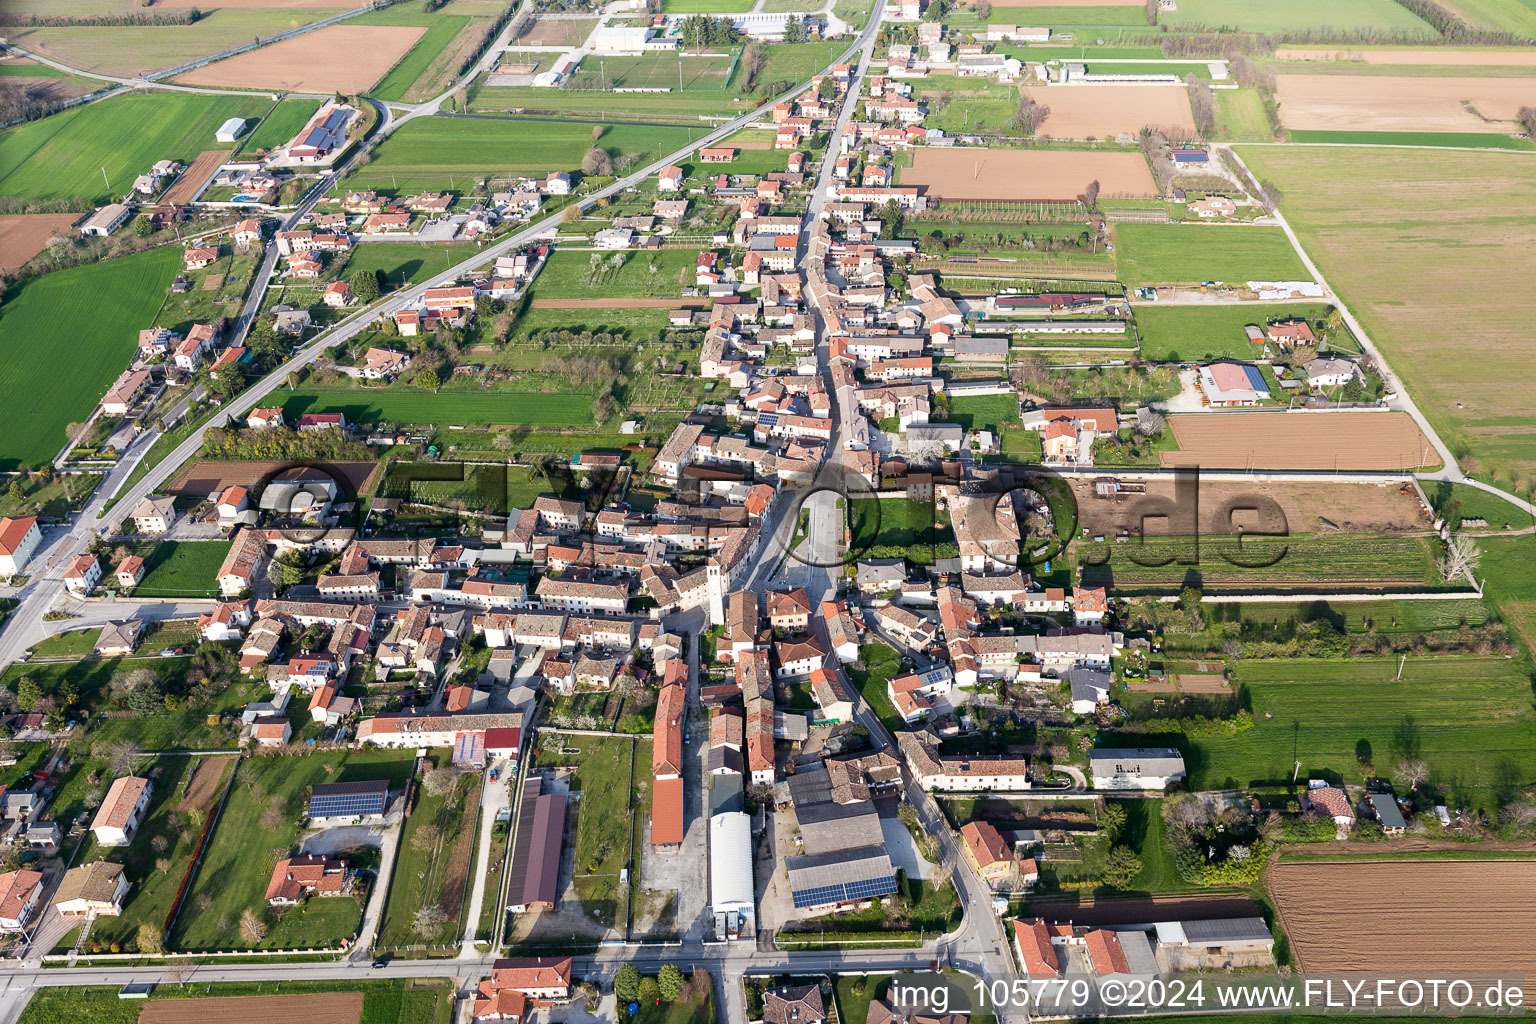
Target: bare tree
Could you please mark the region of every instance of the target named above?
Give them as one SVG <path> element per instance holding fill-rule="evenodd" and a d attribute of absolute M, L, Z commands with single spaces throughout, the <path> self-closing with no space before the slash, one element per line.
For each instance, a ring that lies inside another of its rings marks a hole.
<path fill-rule="evenodd" d="M 267 925 L 258 913 L 253 908 L 246 908 L 241 916 L 239 927 L 241 937 L 249 944 L 254 945 L 260 943 L 265 937 L 267 930 Z"/>
<path fill-rule="evenodd" d="M 430 769 L 425 774 L 423 780 L 423 787 L 429 794 L 435 797 L 442 797 L 452 790 L 462 774 L 460 770 L 451 766 L 443 766 Z"/>
<path fill-rule="evenodd" d="M 412 929 L 419 937 L 428 937 L 437 934 L 447 922 L 447 917 L 441 906 L 435 904 L 419 908 L 415 913 L 413 918 Z"/>
<path fill-rule="evenodd" d="M 1039 103 L 1027 95 L 1021 95 L 1013 119 L 1013 125 L 1022 135 L 1031 135 L 1036 134 L 1040 127 L 1049 116 L 1050 108 Z"/>
<path fill-rule="evenodd" d="M 1085 188 L 1084 193 L 1084 201 L 1090 212 L 1095 211 L 1097 202 L 1100 192 L 1100 183 L 1097 179 L 1093 179 Z"/>
<path fill-rule="evenodd" d="M 1193 74 L 1188 74 L 1185 79 L 1193 120 L 1202 137 L 1211 138 L 1215 133 L 1215 103 L 1214 94 L 1209 83 Z"/>
<path fill-rule="evenodd" d="M 1439 572 L 1444 582 L 1451 582 L 1463 578 L 1476 585 L 1475 573 L 1480 563 L 1481 552 L 1474 540 L 1464 535 L 1458 534 L 1452 536 L 1447 544 L 1445 553 L 1438 561 Z"/>
<path fill-rule="evenodd" d="M 590 176 L 606 176 L 613 173 L 613 159 L 607 151 L 599 147 L 594 146 L 584 155 L 581 166 L 583 173 Z"/>
<path fill-rule="evenodd" d="M 1411 790 L 1416 790 L 1419 785 L 1427 780 L 1429 772 L 1425 762 L 1418 759 L 1408 759 L 1398 763 L 1395 778 L 1398 783 L 1406 786 Z"/>
<path fill-rule="evenodd" d="M 1518 111 L 1517 118 L 1527 134 L 1536 139 L 1536 106 L 1523 106 Z"/>

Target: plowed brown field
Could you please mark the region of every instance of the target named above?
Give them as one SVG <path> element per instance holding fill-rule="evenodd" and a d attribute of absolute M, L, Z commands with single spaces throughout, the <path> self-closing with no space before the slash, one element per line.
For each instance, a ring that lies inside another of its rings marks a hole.
<path fill-rule="evenodd" d="M 1407 862 L 1327 863 L 1279 862 L 1269 869 L 1268 885 L 1303 973 L 1342 972 L 1378 972 L 1427 978 L 1472 974 L 1519 975 L 1536 980 L 1536 946 L 1529 941 L 1530 922 L 1536 919 L 1536 860 L 1420 861 Z"/>
<path fill-rule="evenodd" d="M 1361 61 L 1367 64 L 1382 65 L 1498 66 L 1536 66 L 1536 50 L 1500 50 L 1485 48 L 1459 50 L 1452 48 L 1416 49 L 1379 49 L 1319 47 L 1289 47 L 1276 50 L 1275 58 L 1281 60 L 1332 61 Z"/>
<path fill-rule="evenodd" d="M 1441 464 L 1436 452 L 1408 414 L 1399 412 L 1345 412 L 1303 413 L 1208 413 L 1172 415 L 1167 418 L 1179 443 L 1178 450 L 1159 453 L 1163 467 L 1282 469 L 1342 471 L 1359 470 L 1404 471 Z"/>
<path fill-rule="evenodd" d="M 139 1024 L 203 1024 L 212 1020 L 224 1024 L 358 1024 L 361 1018 L 364 997 L 360 991 L 298 995 L 282 995 L 239 997 L 175 998 L 154 1000 L 144 1004 L 139 1016 Z"/>
<path fill-rule="evenodd" d="M 1075 201 L 1090 181 L 1099 180 L 1102 198 L 1155 195 L 1157 188 L 1143 156 L 1137 153 L 1048 150 L 948 149 L 921 147 L 914 151 L 913 166 L 900 172 L 901 185 L 926 187 L 928 194 L 952 200 L 1037 201 Z"/>
<path fill-rule="evenodd" d="M 40 252 L 53 235 L 70 236 L 70 226 L 81 215 L 70 213 L 58 214 L 21 214 L 0 216 L 0 270 L 15 270 Z"/>
<path fill-rule="evenodd" d="M 1081 86 L 1026 88 L 1022 91 L 1050 111 L 1038 132 L 1057 139 L 1096 139 L 1125 132 L 1136 134 L 1144 127 L 1177 128 L 1193 132 L 1194 126 L 1186 88 L 1182 85 L 1138 86 L 1085 85 Z"/>
<path fill-rule="evenodd" d="M 223 87 L 270 88 L 294 91 L 352 94 L 369 88 L 385 75 L 427 30 L 420 26 L 386 26 L 336 24 L 205 66 L 178 77 L 179 83 Z"/>
<path fill-rule="evenodd" d="M 1529 78 L 1472 78 L 1358 75 L 1301 75 L 1278 75 L 1277 90 L 1282 121 L 1286 127 L 1297 130 L 1447 132 L 1508 132 L 1513 125 L 1489 122 L 1513 122 L 1521 105 L 1529 105 L 1534 91 Z"/>
<path fill-rule="evenodd" d="M 228 150 L 203 151 L 175 182 L 165 195 L 164 202 L 176 205 L 184 205 L 190 202 L 200 191 L 203 185 L 230 155 Z"/>

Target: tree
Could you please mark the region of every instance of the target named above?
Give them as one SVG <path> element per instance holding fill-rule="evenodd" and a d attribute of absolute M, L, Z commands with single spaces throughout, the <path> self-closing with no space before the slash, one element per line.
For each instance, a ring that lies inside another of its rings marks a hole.
<path fill-rule="evenodd" d="M 684 985 L 684 979 L 680 970 L 674 963 L 667 963 L 662 966 L 657 977 L 657 981 L 661 997 L 668 1002 L 675 1001 L 681 993 Z"/>
<path fill-rule="evenodd" d="M 240 918 L 239 929 L 242 939 L 250 945 L 259 944 L 264 938 L 267 932 L 267 925 L 259 914 L 252 908 L 246 908 Z"/>
<path fill-rule="evenodd" d="M 1125 846 L 1114 846 L 1108 851 L 1101 877 L 1102 881 L 1112 888 L 1124 890 L 1130 888 L 1134 883 L 1141 870 L 1141 862 L 1133 850 Z"/>
<path fill-rule="evenodd" d="M 567 207 L 562 211 L 561 218 L 563 223 L 570 224 L 574 224 L 581 221 L 583 214 L 579 205 L 572 205 Z"/>
<path fill-rule="evenodd" d="M 975 8 L 978 18 L 983 22 L 987 21 L 991 12 L 991 5 L 990 0 L 976 0 Z"/>
<path fill-rule="evenodd" d="M 753 87 L 758 75 L 766 65 L 767 61 L 764 49 L 760 43 L 754 41 L 748 45 L 743 52 L 741 64 L 745 76 L 744 81 L 744 89 L 750 91 Z"/>
<path fill-rule="evenodd" d="M 379 280 L 376 273 L 364 270 L 354 274 L 350 281 L 350 285 L 352 293 L 359 303 L 366 305 L 378 299 L 380 292 Z"/>
<path fill-rule="evenodd" d="M 1050 109 L 1024 94 L 1018 102 L 1012 123 L 1014 128 L 1022 135 L 1034 135 L 1050 115 Z"/>
<path fill-rule="evenodd" d="M 423 787 L 431 795 L 435 797 L 441 797 L 450 792 L 458 781 L 461 775 L 460 771 L 450 766 L 432 768 L 424 774 Z"/>
<path fill-rule="evenodd" d="M 657 979 L 648 976 L 642 978 L 638 990 L 638 1001 L 643 1006 L 654 1006 L 660 999 L 660 989 Z"/>
<path fill-rule="evenodd" d="M 1125 809 L 1117 803 L 1106 803 L 1103 811 L 1099 817 L 1099 830 L 1105 837 L 1106 841 L 1112 844 L 1118 839 L 1126 824 L 1127 816 Z"/>
<path fill-rule="evenodd" d="M 1481 552 L 1474 540 L 1462 534 L 1457 534 L 1452 536 L 1447 544 L 1445 554 L 1438 562 L 1441 578 L 1448 583 L 1464 577 L 1471 582 L 1475 582 L 1475 574 L 1480 562 Z"/>
<path fill-rule="evenodd" d="M 151 921 L 142 922 L 137 930 L 136 941 L 138 951 L 142 953 L 153 954 L 163 953 L 163 934 L 160 928 Z"/>
<path fill-rule="evenodd" d="M 287 375 L 286 380 L 287 385 L 291 391 L 296 389 L 302 378 L 299 370 L 290 370 Z"/>
<path fill-rule="evenodd" d="M 616 1000 L 621 1003 L 633 1002 L 639 997 L 640 977 L 637 967 L 630 963 L 621 965 L 615 976 L 613 990 Z"/>
<path fill-rule="evenodd" d="M 412 930 L 418 937 L 427 938 L 437 935 L 447 922 L 447 916 L 440 905 L 433 904 L 416 909 L 413 917 Z"/>
<path fill-rule="evenodd" d="M 144 238 L 154 233 L 155 229 L 153 224 L 150 218 L 146 216 L 139 216 L 134 223 L 134 232 L 137 237 Z"/>
<path fill-rule="evenodd" d="M 603 148 L 595 146 L 587 151 L 582 160 L 581 167 L 583 174 L 591 176 L 607 176 L 613 174 L 613 160 L 610 154 Z"/>
<path fill-rule="evenodd" d="M 412 848 L 418 852 L 426 852 L 434 848 L 441 839 L 442 833 L 440 827 L 434 824 L 425 824 L 417 829 L 411 839 Z"/>
<path fill-rule="evenodd" d="M 44 694 L 40 685 L 29 676 L 21 678 L 17 686 L 17 704 L 24 712 L 33 710 Z"/>
<path fill-rule="evenodd" d="M 1100 182 L 1096 179 L 1090 182 L 1085 188 L 1084 193 L 1084 197 L 1085 203 L 1090 211 L 1096 211 L 1096 206 L 1100 191 Z"/>
<path fill-rule="evenodd" d="M 436 371 L 430 368 L 427 368 L 418 373 L 414 379 L 415 386 L 427 390 L 436 390 L 441 386 L 441 382 Z"/>
<path fill-rule="evenodd" d="M 1518 110 L 1517 119 L 1524 129 L 1527 135 L 1536 138 L 1536 106 L 1523 106 Z"/>
<path fill-rule="evenodd" d="M 1428 779 L 1429 772 L 1426 763 L 1419 759 L 1405 759 L 1398 764 L 1395 777 L 1397 782 L 1411 790 L 1416 790 L 1419 785 Z"/>
<path fill-rule="evenodd" d="M 1195 126 L 1203 137 L 1208 138 L 1214 135 L 1216 126 L 1215 119 L 1215 100 L 1213 91 L 1207 81 L 1193 74 L 1188 74 L 1185 79 L 1186 89 Z"/>

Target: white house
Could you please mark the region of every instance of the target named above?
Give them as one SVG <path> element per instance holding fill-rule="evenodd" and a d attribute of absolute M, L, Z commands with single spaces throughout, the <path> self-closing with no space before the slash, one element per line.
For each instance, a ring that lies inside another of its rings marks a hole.
<path fill-rule="evenodd" d="M 35 516 L 0 518 L 0 575 L 9 576 L 22 572 L 40 543 L 42 536 Z"/>
<path fill-rule="evenodd" d="M 128 846 L 150 802 L 152 787 L 148 779 L 124 775 L 113 781 L 90 826 L 100 846 Z"/>
<path fill-rule="evenodd" d="M 1089 751 L 1093 788 L 1101 790 L 1163 790 L 1169 784 L 1183 779 L 1186 775 L 1184 761 L 1178 750 L 1171 748 L 1102 748 Z"/>

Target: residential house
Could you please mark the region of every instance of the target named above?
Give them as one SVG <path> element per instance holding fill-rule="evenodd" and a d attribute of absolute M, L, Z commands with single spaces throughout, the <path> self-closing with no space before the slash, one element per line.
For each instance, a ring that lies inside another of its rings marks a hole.
<path fill-rule="evenodd" d="M 51 905 L 55 907 L 61 916 L 68 918 L 95 916 L 119 916 L 129 885 L 123 865 L 104 861 L 94 861 L 67 871 L 54 894 Z"/>

